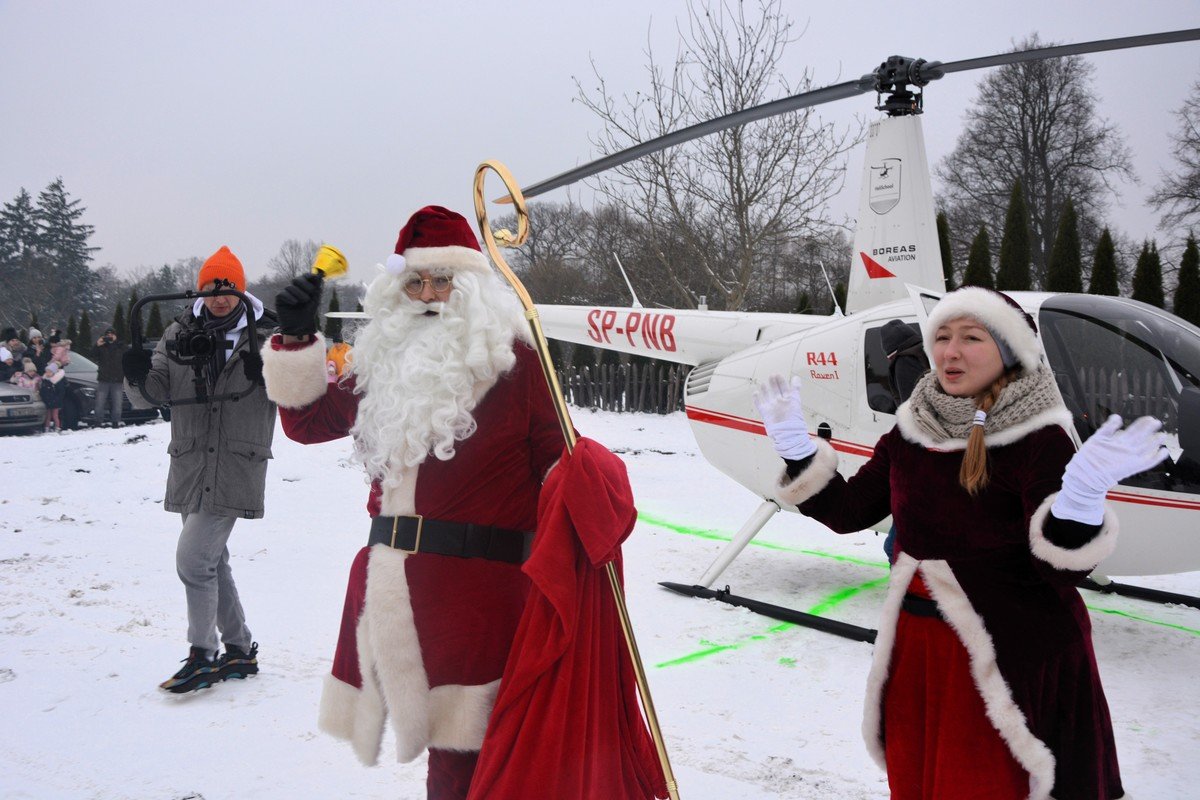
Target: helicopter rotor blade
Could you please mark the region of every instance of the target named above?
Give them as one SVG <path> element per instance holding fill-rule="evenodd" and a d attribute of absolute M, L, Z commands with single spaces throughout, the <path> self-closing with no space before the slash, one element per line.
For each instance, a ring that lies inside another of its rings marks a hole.
<path fill-rule="evenodd" d="M 874 87 L 872 82 L 863 83 L 862 78 L 803 93 L 749 108 L 684 128 L 633 146 L 522 189 L 524 196 L 528 198 L 540 195 L 669 147 L 687 142 L 729 128 L 772 116 L 850 97 L 869 91 Z"/>
<path fill-rule="evenodd" d="M 847 98 L 873 90 L 891 91 L 881 86 L 886 62 L 880 68 L 857 79 L 802 93 L 732 113 L 684 128 L 627 148 L 522 189 L 525 198 L 531 198 L 568 185 L 658 151 L 736 126 L 773 116 Z M 1032 49 L 952 62 L 914 62 L 908 80 L 922 86 L 946 74 L 1030 61 L 1113 50 L 1190 41 L 1200 39 L 1200 29 L 1183 30 Z M 507 202 L 507 197 L 496 202 Z"/>
<path fill-rule="evenodd" d="M 935 68 L 942 73 L 951 73 L 1031 61 L 1114 50 L 1191 41 L 1200 39 L 1200 28 L 1184 30 L 1046 47 L 938 64 Z"/>

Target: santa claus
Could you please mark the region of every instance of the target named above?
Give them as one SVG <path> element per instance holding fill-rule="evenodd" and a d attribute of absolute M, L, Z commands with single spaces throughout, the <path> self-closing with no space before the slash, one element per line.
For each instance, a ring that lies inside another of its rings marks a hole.
<path fill-rule="evenodd" d="M 385 270 L 370 286 L 363 305 L 371 320 L 357 335 L 346 374 L 335 383 L 326 382 L 326 350 L 315 323 L 322 283 L 320 276 L 300 276 L 276 298 L 281 331 L 263 353 L 268 394 L 279 406 L 285 433 L 302 444 L 353 436 L 355 455 L 370 476 L 370 538 L 353 562 L 333 668 L 322 693 L 321 729 L 350 741 L 363 763 L 377 762 L 385 721 L 390 716 L 400 761 L 411 761 L 429 748 L 428 797 L 465 798 L 529 585 L 521 569 L 535 530 L 539 492 L 546 474 L 563 452 L 564 440 L 535 352 L 527 345 L 519 302 L 489 267 L 465 218 L 444 208 L 429 205 L 413 215 L 402 230 Z"/>

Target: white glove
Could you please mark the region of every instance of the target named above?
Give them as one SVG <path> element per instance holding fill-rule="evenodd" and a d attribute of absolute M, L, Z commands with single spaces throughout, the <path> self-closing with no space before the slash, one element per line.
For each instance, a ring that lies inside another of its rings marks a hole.
<path fill-rule="evenodd" d="M 1107 491 L 1122 480 L 1151 468 L 1168 457 L 1166 435 L 1161 432 L 1162 422 L 1149 416 L 1139 418 L 1124 429 L 1122 417 L 1114 414 L 1084 442 L 1065 468 L 1061 489 L 1050 510 L 1056 518 L 1095 525 L 1103 522 L 1103 503 Z"/>
<path fill-rule="evenodd" d="M 801 379 L 793 375 L 789 386 L 782 375 L 775 374 L 755 391 L 754 403 L 777 453 L 785 459 L 801 460 L 816 453 L 816 446 L 809 436 L 802 410 L 801 395 Z"/>

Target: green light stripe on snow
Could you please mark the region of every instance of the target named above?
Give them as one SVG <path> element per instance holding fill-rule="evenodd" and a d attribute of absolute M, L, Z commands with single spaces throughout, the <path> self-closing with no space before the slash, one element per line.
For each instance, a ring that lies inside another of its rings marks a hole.
<path fill-rule="evenodd" d="M 703 640 L 701 649 L 677 658 L 655 664 L 655 668 L 662 668 L 697 662 L 718 653 L 739 649 L 750 643 L 767 640 L 770 636 L 798 627 L 795 623 L 781 622 L 767 629 L 765 633 L 750 635 L 737 642 L 726 644 L 718 644 Z M 861 592 L 886 584 L 888 578 L 884 577 L 855 586 L 844 587 L 830 594 L 809 609 L 806 613 L 820 615 Z"/>
<path fill-rule="evenodd" d="M 1170 628 L 1185 632 L 1193 635 L 1200 636 L 1200 630 L 1137 615 L 1115 609 L 1103 608 L 1087 605 L 1089 611 L 1123 617 L 1133 620 Z"/>
<path fill-rule="evenodd" d="M 838 561 L 883 569 L 888 569 L 888 564 L 884 561 L 864 559 L 816 550 L 795 547 L 771 542 L 752 539 L 749 545 L 766 549 L 804 554 Z M 732 541 L 732 536 L 709 529 L 703 529 L 684 526 L 638 511 L 638 521 L 644 523 L 694 537 L 716 541 L 728 542 Z"/>
<path fill-rule="evenodd" d="M 750 545 L 768 549 L 798 553 L 867 566 L 888 569 L 887 562 L 862 559 L 810 549 L 796 548 L 774 543 L 751 540 Z M 638 516 L 639 521 L 679 533 L 711 540 L 729 542 L 732 537 L 710 529 L 702 529 L 689 527 L 658 518 L 639 511 Z M 1174 629 L 1200 637 L 1200 630 L 1114 609 L 1103 608 L 1087 605 L 1088 609 L 1095 612 L 1125 617 L 1132 620 Z M 850 596 L 875 584 L 886 582 L 886 578 L 856 587 L 849 587 L 835 592 L 808 612 L 815 615 L 820 615 Z M 825 605 L 842 593 L 847 593 L 846 596 Z M 735 649 L 741 645 L 723 647 L 720 649 Z M 671 665 L 675 662 L 665 662 L 656 666 Z"/>

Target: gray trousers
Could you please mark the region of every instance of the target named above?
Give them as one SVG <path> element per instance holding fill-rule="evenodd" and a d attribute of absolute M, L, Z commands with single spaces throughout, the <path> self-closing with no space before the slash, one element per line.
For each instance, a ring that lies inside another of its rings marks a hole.
<path fill-rule="evenodd" d="M 114 382 L 99 382 L 96 387 L 95 408 L 95 422 L 97 426 L 104 424 L 105 408 L 111 408 L 111 414 L 114 425 L 122 422 L 123 384 Z"/>
<path fill-rule="evenodd" d="M 247 626 L 230 567 L 227 543 L 236 519 L 198 510 L 182 515 L 183 525 L 177 548 L 177 572 L 185 587 L 188 611 L 188 638 L 191 645 L 215 654 L 218 649 L 218 629 L 221 641 L 248 651 L 252 643 L 252 636 Z"/>

